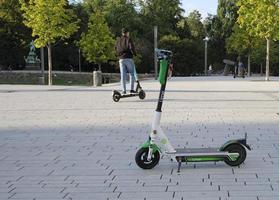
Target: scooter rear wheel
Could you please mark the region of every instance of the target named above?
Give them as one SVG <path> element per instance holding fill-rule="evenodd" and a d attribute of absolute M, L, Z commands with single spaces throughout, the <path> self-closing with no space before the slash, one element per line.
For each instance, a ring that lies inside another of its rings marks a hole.
<path fill-rule="evenodd" d="M 224 149 L 224 151 L 228 151 L 230 153 L 238 153 L 239 155 L 239 157 L 234 161 L 232 161 L 227 158 L 224 159 L 225 163 L 231 166 L 238 166 L 244 162 L 246 158 L 246 149 L 240 144 L 232 144 L 230 145 Z"/>
<path fill-rule="evenodd" d="M 149 149 L 147 148 L 142 148 L 138 150 L 135 157 L 135 160 L 138 166 L 143 169 L 151 169 L 155 167 L 159 162 L 160 158 L 160 154 L 157 150 L 155 153 L 154 152 L 150 161 L 147 160 L 148 154 Z"/>
<path fill-rule="evenodd" d="M 139 93 L 139 97 L 142 101 L 144 98 L 145 100 L 146 94 L 142 89 Z"/>

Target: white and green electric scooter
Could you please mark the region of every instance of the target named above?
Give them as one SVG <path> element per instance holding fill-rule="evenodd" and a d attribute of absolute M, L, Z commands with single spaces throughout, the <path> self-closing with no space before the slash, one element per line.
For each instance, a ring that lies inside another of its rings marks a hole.
<path fill-rule="evenodd" d="M 192 162 L 223 161 L 227 164 L 231 166 L 237 166 L 243 163 L 246 158 L 246 149 L 251 150 L 247 142 L 247 137 L 246 133 L 244 139 L 231 140 L 227 142 L 219 148 L 189 148 L 175 149 L 172 145 L 160 126 L 160 122 L 162 111 L 162 107 L 165 91 L 167 81 L 170 68 L 172 68 L 171 60 L 172 54 L 170 51 L 157 49 L 157 57 L 160 63 L 160 68 L 159 79 L 161 86 L 157 107 L 155 112 L 154 119 L 152 125 L 152 130 L 148 139 L 148 141 L 141 145 L 135 156 L 135 160 L 138 166 L 143 169 L 151 169 L 155 167 L 159 162 L 161 154 L 169 156 L 172 160 L 176 160 L 178 163 L 178 173 L 180 170 L 182 162 Z"/>

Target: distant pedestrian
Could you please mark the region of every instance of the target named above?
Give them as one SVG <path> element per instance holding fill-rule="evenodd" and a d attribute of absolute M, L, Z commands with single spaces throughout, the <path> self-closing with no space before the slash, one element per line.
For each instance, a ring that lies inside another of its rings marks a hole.
<path fill-rule="evenodd" d="M 209 65 L 209 68 L 208 71 L 210 77 L 212 73 L 213 68 L 212 70 L 212 65 Z"/>
<path fill-rule="evenodd" d="M 70 71 L 73 72 L 74 70 L 73 66 L 70 64 L 69 67 Z"/>
<path fill-rule="evenodd" d="M 122 93 L 126 95 L 126 76 L 128 72 L 130 75 L 130 93 L 135 93 L 134 89 L 135 75 L 135 65 L 133 60 L 133 56 L 136 56 L 136 53 L 135 46 L 132 40 L 129 36 L 129 31 L 127 28 L 123 28 L 122 31 L 122 35 L 117 41 L 115 47 L 116 52 L 119 58 L 119 62 L 121 75 L 121 79 Z"/>
<path fill-rule="evenodd" d="M 244 76 L 244 72 L 245 70 L 244 65 L 240 60 L 238 63 L 238 76 Z"/>

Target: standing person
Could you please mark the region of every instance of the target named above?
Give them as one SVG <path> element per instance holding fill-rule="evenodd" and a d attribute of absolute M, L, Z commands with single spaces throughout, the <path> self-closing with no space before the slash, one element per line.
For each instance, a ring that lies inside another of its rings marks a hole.
<path fill-rule="evenodd" d="M 210 76 L 211 76 L 213 69 L 212 70 L 212 65 L 210 63 L 208 71 L 209 75 Z"/>
<path fill-rule="evenodd" d="M 245 73 L 244 75 L 244 64 L 240 61 L 239 60 L 238 67 L 238 75 L 244 77 Z"/>
<path fill-rule="evenodd" d="M 122 94 L 126 94 L 126 74 L 129 73 L 130 77 L 130 93 L 137 93 L 134 91 L 135 73 L 135 65 L 133 60 L 133 56 L 136 56 L 136 52 L 134 44 L 132 40 L 129 36 L 129 31 L 127 28 L 123 28 L 122 31 L 122 35 L 117 41 L 115 47 L 115 49 L 119 58 L 119 64 L 120 66 L 121 78 Z"/>

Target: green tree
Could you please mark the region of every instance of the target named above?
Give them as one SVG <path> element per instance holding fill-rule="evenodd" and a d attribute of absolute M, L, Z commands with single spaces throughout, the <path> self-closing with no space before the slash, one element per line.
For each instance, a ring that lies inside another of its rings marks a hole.
<path fill-rule="evenodd" d="M 246 30 L 242 28 L 240 28 L 238 24 L 235 24 L 234 28 L 233 26 L 233 31 L 231 35 L 226 41 L 226 47 L 228 51 L 228 53 L 235 53 L 235 51 L 238 55 L 238 57 L 240 57 L 246 54 L 247 54 L 248 60 L 248 76 L 252 75 L 251 74 L 251 55 L 253 50 L 259 48 L 261 41 L 259 38 L 254 37 L 250 36 Z"/>
<path fill-rule="evenodd" d="M 104 16 L 100 11 L 95 11 L 97 12 L 92 13 L 89 20 L 88 25 L 88 30 L 86 33 L 82 33 L 81 38 L 81 39 L 78 43 L 78 44 L 82 50 L 84 56 L 89 62 L 93 62 L 99 65 L 100 68 L 100 64 L 105 62 L 115 57 L 114 49 L 115 41 L 108 27 Z"/>
<path fill-rule="evenodd" d="M 191 76 L 202 74 L 203 72 L 203 58 L 204 60 L 203 53 L 204 52 L 203 45 L 203 41 L 190 39 L 186 38 L 182 39 L 177 36 L 173 35 L 165 35 L 160 39 L 159 44 L 161 48 L 164 48 L 173 51 L 173 55 L 174 71 L 175 75 L 184 75 L 182 76 L 188 75 L 186 76 L 193 75 Z"/>
<path fill-rule="evenodd" d="M 230 37 L 231 33 L 232 33 L 232 29 L 237 19 L 237 12 L 238 8 L 236 5 L 237 0 L 218 0 L 218 2 L 217 15 L 209 15 L 204 22 L 206 33 L 210 38 L 210 42 L 208 44 L 209 63 L 214 63 L 214 68 L 218 70 L 222 68 L 223 68 L 222 61 L 224 58 L 235 59 L 233 58 L 228 57 L 225 46 L 226 46 L 226 38 Z"/>
<path fill-rule="evenodd" d="M 35 41 L 35 46 L 38 48 L 42 47 L 47 46 L 48 52 L 49 79 L 49 85 L 52 85 L 52 51 L 51 53 L 52 46 L 58 39 L 62 39 L 69 38 L 78 28 L 78 21 L 72 10 L 68 8 L 68 0 L 30 0 L 28 1 L 24 0 L 20 0 L 21 8 L 24 13 L 23 15 L 24 19 L 24 24 L 28 27 L 32 29 L 32 36 L 36 38 Z"/>
<path fill-rule="evenodd" d="M 222 61 L 226 56 L 225 45 L 225 41 L 222 35 L 222 24 L 220 20 L 217 15 L 210 15 L 205 19 L 204 23 L 206 35 L 209 36 L 210 40 L 208 43 L 208 62 L 214 65 L 214 70 L 219 70 L 223 69 L 223 66 Z"/>
<path fill-rule="evenodd" d="M 178 23 L 184 18 L 182 15 L 184 11 L 181 7 L 181 3 L 180 0 L 137 0 L 138 2 L 136 7 L 139 17 L 140 23 L 139 25 L 140 29 L 137 29 L 138 35 L 135 39 L 135 43 L 139 53 L 144 58 L 141 62 L 141 66 L 142 71 L 148 72 L 152 72 L 154 68 L 154 26 L 158 26 L 158 37 L 159 39 L 165 35 L 178 35 L 177 33 L 184 37 L 183 33 L 185 30 L 182 23 L 178 28 Z"/>
<path fill-rule="evenodd" d="M 181 3 L 180 0 L 147 0 L 149 1 L 143 0 L 139 0 L 140 9 L 140 13 L 142 16 L 145 27 L 145 30 L 149 30 L 149 33 L 152 29 L 153 31 L 153 26 L 158 26 L 159 33 L 164 35 L 165 34 L 174 34 L 178 23 L 182 17 L 182 15 L 184 11 L 181 7 Z"/>
<path fill-rule="evenodd" d="M 141 32 L 142 23 L 136 10 L 135 9 L 135 2 L 128 0 L 107 0 L 106 4 L 104 8 L 104 14 L 107 22 L 110 29 L 114 35 L 119 35 L 121 32 L 121 28 L 125 27 L 129 29 L 131 34 L 133 37 L 138 35 L 138 32 Z"/>
<path fill-rule="evenodd" d="M 225 38 L 229 37 L 232 32 L 233 27 L 237 20 L 238 14 L 237 15 L 238 8 L 237 4 L 238 0 L 219 0 L 218 2 L 217 15 L 221 23 L 221 34 L 223 38 Z"/>
<path fill-rule="evenodd" d="M 201 39 L 205 36 L 205 32 L 204 27 L 201 21 L 202 19 L 201 14 L 196 10 L 195 10 L 191 12 L 190 13 L 186 19 L 189 27 L 190 32 L 192 37 L 198 40 L 203 40 Z"/>
<path fill-rule="evenodd" d="M 191 33 L 190 28 L 187 22 L 187 17 L 184 17 L 178 21 L 177 26 L 177 31 L 176 31 L 178 36 L 181 38 L 189 38 L 191 37 Z"/>
<path fill-rule="evenodd" d="M 279 4 L 278 0 L 267 0 L 263 1 L 253 0 L 239 0 L 238 5 L 240 8 L 238 12 L 239 16 L 238 21 L 241 27 L 245 28 L 250 35 L 255 35 L 261 38 L 265 38 L 267 43 L 266 64 L 266 79 L 268 82 L 270 73 L 269 71 L 270 49 L 270 44 L 271 40 L 279 40 Z"/>
<path fill-rule="evenodd" d="M 30 41 L 30 30 L 24 26 L 23 22 L 22 13 L 21 15 L 19 0 L 0 0 L 0 56 L 1 60 L 0 61 L 0 65 L 6 66 L 10 65 L 15 66 L 19 65 L 24 66 L 24 61 L 23 56 L 27 53 L 26 51 L 27 41 Z"/>

